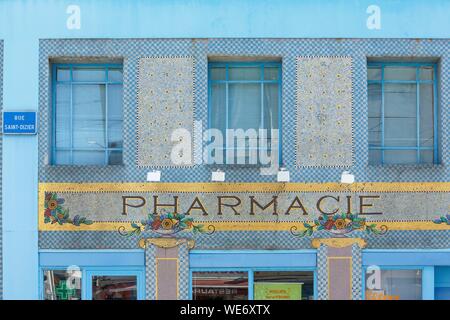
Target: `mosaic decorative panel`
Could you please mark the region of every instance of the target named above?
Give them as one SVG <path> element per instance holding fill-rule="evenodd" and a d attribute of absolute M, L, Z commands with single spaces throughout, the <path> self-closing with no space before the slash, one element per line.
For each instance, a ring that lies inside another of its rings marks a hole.
<path fill-rule="evenodd" d="M 352 64 L 350 57 L 299 57 L 297 61 L 297 162 L 298 166 L 351 166 L 353 158 L 352 141 Z"/>
<path fill-rule="evenodd" d="M 193 161 L 193 155 L 192 138 L 190 142 L 192 148 L 187 156 L 181 149 L 173 153 L 173 145 L 181 143 L 187 137 L 176 131 L 181 129 L 188 130 L 191 137 L 193 134 L 194 120 L 194 60 L 190 57 L 149 57 L 140 59 L 139 66 L 137 123 L 137 165 L 145 167 L 166 167 L 191 165 Z"/>
<path fill-rule="evenodd" d="M 433 222 L 438 218 L 447 214 L 450 201 L 450 184 L 441 183 L 431 186 L 435 192 L 427 188 L 427 184 L 413 183 L 400 183 L 396 184 L 382 183 L 357 183 L 350 186 L 338 184 L 306 184 L 290 183 L 282 185 L 270 184 L 201 183 L 189 183 L 175 184 L 171 183 L 145 184 L 138 183 L 116 184 L 101 183 L 87 184 L 39 184 L 39 230 L 113 230 L 122 225 L 130 227 L 132 222 L 144 225 L 155 223 L 156 215 L 162 220 L 170 213 L 176 215 L 171 219 L 191 219 L 190 223 L 205 223 L 216 225 L 228 222 L 232 227 L 238 222 L 251 230 L 252 224 L 266 222 L 289 223 L 314 222 L 311 233 L 323 228 L 320 222 L 332 218 L 342 220 L 345 226 L 349 223 L 357 229 L 363 228 L 368 223 L 386 224 L 390 229 L 435 229 L 450 228 L 450 224 Z M 415 192 L 400 192 L 401 188 Z M 152 221 L 140 222 L 144 218 Z M 276 225 L 266 225 L 270 228 Z"/>
<path fill-rule="evenodd" d="M 193 57 L 195 61 L 195 108 L 194 119 L 202 122 L 205 129 L 208 119 L 208 90 L 207 83 L 208 57 L 221 56 L 246 57 L 276 56 L 281 58 L 283 78 L 282 85 L 282 153 L 284 166 L 290 171 L 291 182 L 321 182 L 338 181 L 343 169 L 339 167 L 307 167 L 297 168 L 297 114 L 297 58 L 300 52 L 307 57 L 331 57 L 336 56 L 351 57 L 352 65 L 354 144 L 354 162 L 349 169 L 356 177 L 356 181 L 450 181 L 450 137 L 447 133 L 450 129 L 450 41 L 446 39 L 421 40 L 413 39 L 55 39 L 40 40 L 39 107 L 40 112 L 39 135 L 39 181 L 54 182 L 145 181 L 148 168 L 136 166 L 136 142 L 137 78 L 140 58 L 148 55 Z M 51 136 L 51 109 L 49 68 L 53 57 L 72 57 L 76 59 L 86 59 L 90 57 L 101 57 L 105 59 L 124 59 L 124 165 L 99 167 L 87 166 L 49 166 L 49 155 Z M 368 166 L 367 57 L 397 57 L 401 59 L 414 56 L 418 59 L 436 59 L 439 69 L 439 112 L 441 165 L 421 166 Z M 176 167 L 163 169 L 162 180 L 174 182 L 187 181 L 211 181 L 211 167 L 206 165 L 197 165 L 187 168 Z M 259 168 L 230 166 L 226 168 L 226 181 L 276 182 L 276 177 L 260 175 Z"/>

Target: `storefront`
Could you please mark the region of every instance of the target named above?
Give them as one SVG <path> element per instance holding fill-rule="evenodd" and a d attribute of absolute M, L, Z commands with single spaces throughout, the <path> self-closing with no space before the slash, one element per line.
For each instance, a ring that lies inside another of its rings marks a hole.
<path fill-rule="evenodd" d="M 37 110 L 38 132 L 33 136 L 0 136 L 0 148 L 3 142 L 2 249 L 3 294 L 6 299 L 85 300 L 165 300 L 169 299 L 220 300 L 328 300 L 359 300 L 450 299 L 450 42 L 437 27 L 422 21 L 408 29 L 396 22 L 382 30 L 366 29 L 366 7 L 353 17 L 354 8 L 336 9 L 346 20 L 359 19 L 341 35 L 330 21 L 295 33 L 290 30 L 312 14 L 295 6 L 277 18 L 291 23 L 267 33 L 268 19 L 251 20 L 242 28 L 250 33 L 228 31 L 228 24 L 218 18 L 206 26 L 203 19 L 211 9 L 185 6 L 193 32 L 188 22 L 173 30 L 172 12 L 140 2 L 111 5 L 104 13 L 108 28 L 89 15 L 98 5 L 80 0 L 83 27 L 33 31 L 17 25 L 25 41 L 0 34 L 0 74 L 0 106 L 5 92 L 5 110 Z M 143 18 L 128 14 L 152 9 L 166 12 Z M 64 21 L 55 10 L 35 4 L 58 22 Z M 249 10 L 237 4 L 236 15 Z M 123 15 L 125 22 L 118 25 L 116 17 Z"/>

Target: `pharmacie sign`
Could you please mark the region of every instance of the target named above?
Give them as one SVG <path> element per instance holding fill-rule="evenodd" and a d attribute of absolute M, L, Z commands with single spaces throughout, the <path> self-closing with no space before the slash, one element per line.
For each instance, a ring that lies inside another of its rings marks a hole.
<path fill-rule="evenodd" d="M 219 194 L 221 195 L 196 195 L 182 201 L 180 195 L 152 195 L 148 197 L 137 195 L 122 195 L 122 209 L 121 214 L 126 216 L 131 211 L 141 208 L 146 208 L 146 210 L 156 215 L 163 211 L 169 211 L 175 213 L 183 213 L 187 215 L 194 214 L 204 216 L 215 215 L 220 216 L 227 215 L 238 216 L 245 215 L 252 216 L 264 214 L 267 215 L 307 215 L 315 213 L 331 215 L 341 212 L 350 214 L 355 211 L 355 206 L 357 214 L 370 215 L 381 215 L 382 211 L 376 211 L 374 207 L 381 209 L 378 203 L 381 197 L 380 195 L 339 195 L 327 194 L 314 197 L 296 194 L 285 196 L 269 194 L 259 195 Z"/>
<path fill-rule="evenodd" d="M 117 230 L 121 225 L 127 230 L 174 230 L 195 229 L 195 225 L 214 226 L 226 225 L 233 230 L 241 225 L 251 229 L 253 223 L 276 222 L 260 226 L 258 230 L 276 227 L 285 222 L 287 227 L 293 223 L 303 224 L 309 234 L 318 230 L 337 230 L 343 233 L 350 228 L 357 229 L 371 228 L 376 231 L 370 221 L 393 222 L 401 231 L 409 228 L 429 230 L 437 228 L 444 229 L 447 225 L 447 218 L 450 201 L 450 183 L 357 183 L 351 186 L 329 183 L 290 183 L 286 184 L 274 183 L 144 183 L 86 183 L 41 183 L 39 187 L 39 230 Z"/>

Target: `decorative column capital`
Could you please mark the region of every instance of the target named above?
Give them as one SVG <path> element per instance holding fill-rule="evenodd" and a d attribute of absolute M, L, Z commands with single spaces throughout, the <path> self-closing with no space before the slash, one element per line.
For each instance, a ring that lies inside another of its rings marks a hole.
<path fill-rule="evenodd" d="M 364 239 L 360 238 L 316 238 L 311 241 L 311 243 L 312 247 L 317 249 L 318 248 L 319 248 L 321 244 L 323 244 L 329 247 L 336 248 L 342 248 L 350 246 L 354 244 L 356 244 L 361 248 L 365 248 L 367 245 L 367 243 Z"/>
<path fill-rule="evenodd" d="M 174 248 L 184 243 L 186 243 L 189 249 L 193 249 L 195 245 L 195 241 L 193 239 L 177 238 L 143 238 L 138 241 L 138 246 L 143 249 L 147 248 L 149 245 L 153 245 L 157 247 L 166 249 L 170 248 Z"/>

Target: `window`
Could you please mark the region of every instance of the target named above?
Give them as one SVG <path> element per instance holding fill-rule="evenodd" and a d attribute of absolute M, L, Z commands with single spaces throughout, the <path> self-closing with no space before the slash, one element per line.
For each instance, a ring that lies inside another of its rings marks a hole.
<path fill-rule="evenodd" d="M 109 267 L 87 266 L 77 267 L 73 265 L 71 267 L 61 268 L 45 267 L 41 269 L 42 281 L 42 286 L 41 297 L 45 300 L 143 300 L 145 295 L 144 267 L 132 267 L 128 266 L 116 267 Z"/>
<path fill-rule="evenodd" d="M 277 152 L 278 162 L 280 162 L 280 149 L 278 145 L 278 136 L 272 135 L 272 130 L 280 130 L 281 78 L 281 64 L 277 62 L 231 62 L 227 63 L 211 62 L 209 66 L 209 128 L 221 130 L 223 147 L 216 151 L 221 153 L 220 159 L 225 159 L 222 163 L 233 164 L 263 164 L 257 153 L 265 148 L 268 156 L 273 152 Z M 237 129 L 241 129 L 248 134 L 239 136 Z M 261 135 L 259 129 L 266 129 L 266 136 Z M 234 136 L 227 136 L 227 132 L 233 132 Z M 251 130 L 255 134 L 250 134 Z"/>
<path fill-rule="evenodd" d="M 436 64 L 400 63 L 368 63 L 368 88 L 369 164 L 438 164 L 437 138 L 437 113 L 436 80 Z"/>
<path fill-rule="evenodd" d="M 123 139 L 122 135 L 123 115 L 123 78 L 121 65 L 93 65 L 59 64 L 53 66 L 53 130 L 52 153 L 52 163 L 56 165 L 115 165 L 122 164 Z"/>
<path fill-rule="evenodd" d="M 450 266 L 437 266 L 434 268 L 435 272 L 435 284 L 434 282 L 435 288 L 435 300 L 450 300 Z"/>
<path fill-rule="evenodd" d="M 377 269 L 371 270 L 368 268 L 366 275 L 366 291 L 365 296 L 366 300 L 422 300 L 422 269 L 417 269 L 404 270 L 396 269 L 391 270 L 387 269 Z"/>
<path fill-rule="evenodd" d="M 284 271 L 244 270 L 242 271 L 196 271 L 192 272 L 192 299 L 195 300 L 303 300 L 310 300 L 314 299 L 314 271 Z"/>
<path fill-rule="evenodd" d="M 192 278 L 192 290 L 193 300 L 248 300 L 248 272 L 194 272 Z"/>
<path fill-rule="evenodd" d="M 137 300 L 137 276 L 119 275 L 108 276 L 104 275 L 93 275 L 92 278 L 92 300 Z"/>
<path fill-rule="evenodd" d="M 44 300 L 81 300 L 81 272 L 74 270 L 43 270 L 44 276 L 43 275 L 44 284 Z"/>

